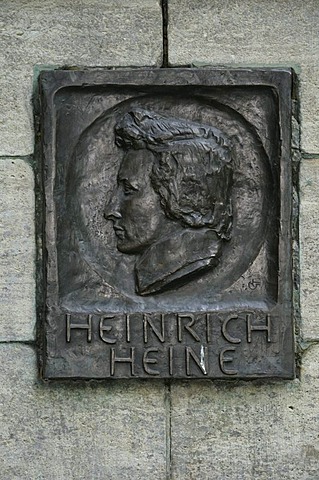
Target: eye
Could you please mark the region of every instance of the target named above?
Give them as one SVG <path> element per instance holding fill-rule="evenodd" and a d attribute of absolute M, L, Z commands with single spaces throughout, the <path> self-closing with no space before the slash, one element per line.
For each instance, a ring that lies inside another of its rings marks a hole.
<path fill-rule="evenodd" d="M 133 193 L 138 190 L 137 188 L 132 185 L 129 181 L 125 180 L 123 180 L 122 183 L 123 190 L 125 195 L 129 195 Z"/>

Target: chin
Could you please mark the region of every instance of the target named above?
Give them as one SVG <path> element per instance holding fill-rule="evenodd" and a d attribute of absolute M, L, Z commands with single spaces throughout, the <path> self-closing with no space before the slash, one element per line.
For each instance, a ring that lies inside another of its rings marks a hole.
<path fill-rule="evenodd" d="M 135 244 L 132 242 L 118 242 L 117 246 L 118 250 L 122 253 L 133 254 L 137 254 L 142 252 L 146 247 L 143 245 L 139 245 Z"/>
<path fill-rule="evenodd" d="M 134 254 L 135 253 L 139 253 L 142 249 L 143 251 L 143 247 L 136 245 L 132 243 L 126 242 L 122 242 L 124 243 L 119 243 L 117 244 L 117 248 L 120 252 L 125 253 L 130 253 Z"/>

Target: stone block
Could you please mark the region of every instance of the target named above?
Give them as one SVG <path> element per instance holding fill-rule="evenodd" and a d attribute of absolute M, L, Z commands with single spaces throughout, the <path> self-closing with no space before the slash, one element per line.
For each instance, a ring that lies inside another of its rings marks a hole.
<path fill-rule="evenodd" d="M 88 480 L 127 480 L 164 480 L 166 466 L 164 396 L 164 383 L 120 382 L 112 382 L 101 384 L 87 382 L 79 385 L 74 382 L 49 384 L 36 380 L 36 357 L 30 346 L 1 344 L 0 349 L 0 360 L 2 367 L 0 373 L 0 441 L 1 477 L 9 480 L 37 479 L 58 480 L 65 479 Z"/>
<path fill-rule="evenodd" d="M 194 64 L 199 66 L 208 65 L 257 66 L 280 66 L 295 67 L 300 76 L 302 134 L 301 138 L 303 150 L 313 153 L 319 152 L 319 137 L 317 133 L 319 126 L 318 108 L 319 104 L 319 11 L 317 2 L 313 0 L 301 3 L 296 0 L 281 2 L 277 0 L 244 0 L 236 3 L 231 0 L 213 2 L 206 0 L 199 2 L 195 0 L 170 0 L 169 5 L 169 60 L 172 65 Z"/>
<path fill-rule="evenodd" d="M 157 65 L 161 64 L 162 46 L 162 29 L 161 8 L 157 0 L 124 0 L 120 2 L 116 0 L 96 0 L 64 2 L 60 0 L 49 0 L 45 2 L 41 0 L 24 1 L 16 0 L 4 0 L 1 4 L 0 29 L 0 139 L 0 155 L 25 155 L 33 152 L 33 123 L 31 99 L 34 70 L 35 66 L 40 64 L 58 66 L 70 65 L 89 66 L 132 66 Z"/>
<path fill-rule="evenodd" d="M 172 385 L 172 392 L 172 476 L 173 480 L 211 480 L 239 479 L 244 480 L 308 480 L 317 478 L 319 469 L 319 440 L 318 436 L 319 422 L 318 390 L 319 345 L 308 350 L 303 359 L 300 380 L 276 383 L 266 382 L 251 383 L 217 384 L 207 381 L 179 384 Z"/>
<path fill-rule="evenodd" d="M 35 303 L 35 229 L 34 225 L 35 217 L 34 212 L 35 208 L 33 171 L 30 165 L 22 159 L 10 159 L 0 159 L 0 289 L 0 341 L 29 341 L 34 339 L 36 314 Z"/>
<path fill-rule="evenodd" d="M 300 249 L 301 289 L 300 287 L 301 300 L 302 334 L 305 339 L 319 339 L 319 321 L 318 317 L 319 305 L 319 218 L 318 214 L 319 198 L 319 158 L 315 159 L 306 159 L 301 162 L 300 183 Z"/>

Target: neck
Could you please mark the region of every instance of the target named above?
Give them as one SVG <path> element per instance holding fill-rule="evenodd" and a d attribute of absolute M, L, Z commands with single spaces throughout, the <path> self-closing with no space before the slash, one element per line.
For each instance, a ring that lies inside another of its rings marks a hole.
<path fill-rule="evenodd" d="M 196 275 L 199 275 L 208 269 L 217 265 L 221 252 L 221 240 L 218 239 L 215 232 L 209 229 L 186 229 L 181 227 L 173 232 L 167 233 L 145 251 L 136 263 L 135 269 L 137 282 L 137 292 L 141 295 L 146 295 L 154 293 L 158 293 L 164 290 L 173 288 L 187 282 Z"/>

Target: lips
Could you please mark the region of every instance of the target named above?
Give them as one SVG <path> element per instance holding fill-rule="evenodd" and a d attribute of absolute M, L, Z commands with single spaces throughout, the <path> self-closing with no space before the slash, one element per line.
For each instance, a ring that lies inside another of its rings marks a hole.
<path fill-rule="evenodd" d="M 116 235 L 118 238 L 123 240 L 125 235 L 124 229 L 121 227 L 117 225 L 114 225 L 113 227 Z"/>

